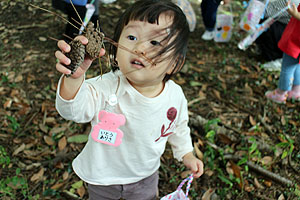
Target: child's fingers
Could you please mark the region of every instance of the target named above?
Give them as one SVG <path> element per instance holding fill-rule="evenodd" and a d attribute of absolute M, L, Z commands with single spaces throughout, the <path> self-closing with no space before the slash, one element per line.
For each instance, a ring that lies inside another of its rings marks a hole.
<path fill-rule="evenodd" d="M 71 60 L 67 57 L 60 51 L 56 51 L 55 54 L 56 60 L 57 58 L 56 68 L 58 71 L 64 74 L 69 74 L 72 72 L 63 65 L 69 65 L 71 62 Z"/>
<path fill-rule="evenodd" d="M 195 166 L 190 170 L 192 171 L 195 178 L 199 178 L 203 173 L 203 164 L 200 160 L 200 162 L 197 162 Z"/>
<path fill-rule="evenodd" d="M 61 51 L 65 52 L 69 52 L 71 49 L 70 45 L 68 44 L 63 40 L 59 40 L 57 44 L 57 45 Z"/>
<path fill-rule="evenodd" d="M 80 36 L 76 36 L 74 40 L 78 40 L 81 41 L 82 44 L 86 45 L 88 43 L 88 39 L 84 36 L 82 35 L 78 35 Z"/>
<path fill-rule="evenodd" d="M 105 55 L 105 49 L 101 48 L 99 55 L 100 57 L 104 55 Z"/>
<path fill-rule="evenodd" d="M 71 60 L 60 51 L 56 51 L 55 53 L 55 57 L 56 57 L 58 62 L 64 64 L 65 65 L 69 65 L 71 62 Z"/>

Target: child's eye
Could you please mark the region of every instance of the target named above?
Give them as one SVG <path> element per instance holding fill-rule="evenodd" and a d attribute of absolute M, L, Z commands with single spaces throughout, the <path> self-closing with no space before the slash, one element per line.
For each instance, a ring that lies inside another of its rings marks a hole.
<path fill-rule="evenodd" d="M 161 45 L 161 43 L 157 41 L 154 40 L 150 42 L 152 45 L 156 46 Z"/>
<path fill-rule="evenodd" d="M 138 39 L 134 36 L 130 35 L 126 37 L 130 40 L 136 40 Z"/>

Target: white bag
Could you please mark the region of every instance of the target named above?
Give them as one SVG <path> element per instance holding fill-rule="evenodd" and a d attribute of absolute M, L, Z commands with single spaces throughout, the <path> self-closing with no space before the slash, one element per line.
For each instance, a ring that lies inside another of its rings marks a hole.
<path fill-rule="evenodd" d="M 214 32 L 214 41 L 217 42 L 227 42 L 231 39 L 233 27 L 233 19 L 232 8 L 231 4 L 228 4 L 228 6 L 219 6 L 218 11 L 216 18 L 216 22 Z"/>
<path fill-rule="evenodd" d="M 260 19 L 261 19 L 264 17 L 264 13 L 269 1 L 270 0 L 267 0 L 263 2 L 259 0 L 250 0 L 248 4 L 248 6 L 241 19 L 239 24 L 241 29 L 242 29 L 248 32 L 249 31 L 254 31 L 259 23 Z"/>
<path fill-rule="evenodd" d="M 161 198 L 160 200 L 189 200 L 188 195 L 192 180 L 193 180 L 193 174 L 191 174 L 191 175 L 182 181 L 175 192 L 173 192 Z M 184 193 L 182 189 L 181 190 L 182 186 L 186 183 L 184 182 L 187 182 L 186 193 Z"/>

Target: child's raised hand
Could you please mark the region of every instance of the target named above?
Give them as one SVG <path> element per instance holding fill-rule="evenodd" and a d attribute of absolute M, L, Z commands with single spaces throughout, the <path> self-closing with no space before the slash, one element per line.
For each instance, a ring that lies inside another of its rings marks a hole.
<path fill-rule="evenodd" d="M 56 69 L 60 72 L 64 74 L 71 74 L 71 70 L 67 69 L 64 65 L 68 65 L 72 62 L 71 61 L 65 54 L 71 51 L 71 48 L 69 44 L 62 40 L 60 40 L 57 44 L 60 50 L 55 52 L 55 56 L 57 60 Z M 91 64 L 93 60 L 90 58 L 86 56 L 84 59 L 84 60 L 80 67 L 75 71 L 71 77 L 74 78 L 78 78 L 80 77 L 87 71 Z M 78 36 L 74 39 L 79 40 L 80 40 L 82 44 L 86 45 L 88 43 L 88 39 L 86 37 L 82 36 Z M 105 50 L 103 49 L 101 49 L 100 54 L 99 56 L 103 56 L 105 54 Z"/>
<path fill-rule="evenodd" d="M 204 170 L 203 171 L 204 166 L 202 161 L 195 157 L 192 152 L 188 153 L 183 157 L 183 162 L 186 167 L 190 169 L 193 174 L 194 178 L 198 178 L 202 175 Z"/>
<path fill-rule="evenodd" d="M 287 4 L 291 6 L 288 8 L 288 13 L 295 18 L 299 20 L 300 20 L 300 12 L 298 12 L 297 7 L 295 4 L 296 3 L 291 3 L 291 1 L 289 0 Z"/>

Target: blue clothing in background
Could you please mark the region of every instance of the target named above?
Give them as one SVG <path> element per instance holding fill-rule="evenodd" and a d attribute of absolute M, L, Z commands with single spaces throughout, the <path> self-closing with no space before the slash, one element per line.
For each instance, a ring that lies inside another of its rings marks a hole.
<path fill-rule="evenodd" d="M 296 59 L 284 53 L 283 56 L 282 66 L 279 81 L 279 86 L 278 84 L 279 89 L 285 91 L 289 91 L 291 90 L 293 85 L 300 85 L 300 66 L 299 62 L 300 56 Z"/>
<path fill-rule="evenodd" d="M 201 6 L 201 10 L 204 26 L 205 24 L 205 29 L 209 31 L 213 31 L 215 26 L 216 20 L 217 11 L 218 7 L 220 4 L 221 0 L 202 0 Z"/>

